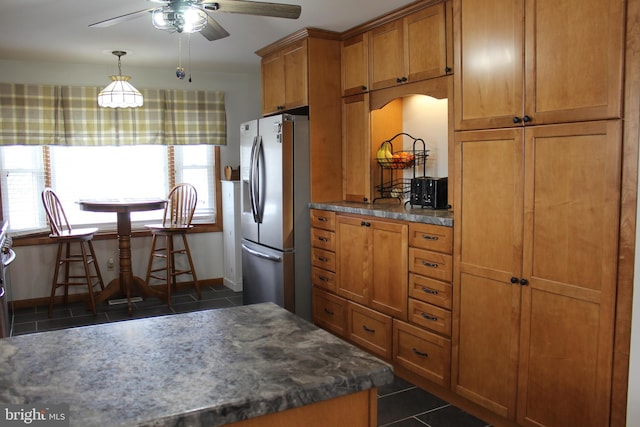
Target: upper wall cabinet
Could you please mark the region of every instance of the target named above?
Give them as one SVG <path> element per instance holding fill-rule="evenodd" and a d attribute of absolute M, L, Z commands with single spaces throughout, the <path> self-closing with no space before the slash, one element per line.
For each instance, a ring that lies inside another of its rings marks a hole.
<path fill-rule="evenodd" d="M 347 96 L 356 95 L 368 91 L 368 47 L 369 33 L 362 33 L 343 41 L 341 48 L 342 70 L 342 95 Z"/>
<path fill-rule="evenodd" d="M 262 114 L 267 115 L 290 111 L 303 112 L 298 107 L 304 107 L 312 118 L 309 123 L 310 154 L 312 161 L 310 167 L 311 180 L 310 187 L 312 202 L 320 202 L 340 200 L 342 196 L 341 127 L 340 46 L 340 37 L 338 33 L 318 29 L 304 28 L 255 52 L 262 58 Z"/>
<path fill-rule="evenodd" d="M 624 2 L 617 0 L 568 0 L 559 2 L 554 0 L 489 0 L 480 2 L 473 0 L 455 0 L 454 4 L 455 98 L 455 128 L 459 130 L 519 126 L 523 124 L 545 124 L 621 117 L 621 106 L 624 36 Z"/>
<path fill-rule="evenodd" d="M 374 29 L 369 32 L 369 68 L 370 90 L 380 89 L 440 76 L 447 74 L 450 70 L 447 64 L 447 53 L 445 3 L 443 2 L 411 14 L 403 18 L 393 21 Z"/>
<path fill-rule="evenodd" d="M 262 72 L 262 114 L 266 115 L 308 105 L 307 78 L 307 39 L 300 40 L 281 50 L 270 54 L 264 57 L 261 62 Z"/>

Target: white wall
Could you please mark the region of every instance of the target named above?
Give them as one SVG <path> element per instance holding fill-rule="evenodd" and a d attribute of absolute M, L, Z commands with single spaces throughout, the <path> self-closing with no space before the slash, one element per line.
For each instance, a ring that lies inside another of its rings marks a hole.
<path fill-rule="evenodd" d="M 131 76 L 131 83 L 137 88 L 166 88 L 192 90 L 217 90 L 225 92 L 227 119 L 227 146 L 221 147 L 221 165 L 239 166 L 239 125 L 245 121 L 260 116 L 260 69 L 258 61 L 254 70 L 226 73 L 211 71 L 192 70 L 192 82 L 176 79 L 175 68 L 164 69 L 156 68 L 138 68 L 131 66 L 126 55 L 122 60 L 122 73 Z M 26 62 L 0 60 L 1 82 L 9 83 L 58 84 L 84 86 L 107 86 L 110 75 L 117 74 L 117 62 L 114 57 L 112 66 Z M 32 247 L 15 247 L 17 258 L 11 269 L 12 288 L 9 297 L 16 300 L 49 296 L 56 246 L 52 244 Z M 191 234 L 189 238 L 197 274 L 199 279 L 222 278 L 224 274 L 222 233 Z M 109 257 L 117 260 L 117 244 L 115 240 L 100 240 L 95 242 L 95 246 L 104 278 L 107 282 L 116 276 L 117 267 L 112 271 L 107 271 L 106 262 Z M 133 271 L 136 276 L 144 276 L 149 252 L 150 238 L 133 238 L 132 244 Z"/>

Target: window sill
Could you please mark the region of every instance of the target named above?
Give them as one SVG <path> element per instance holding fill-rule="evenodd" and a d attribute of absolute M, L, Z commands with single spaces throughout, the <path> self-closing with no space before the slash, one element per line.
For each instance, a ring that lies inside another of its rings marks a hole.
<path fill-rule="evenodd" d="M 34 234 L 27 236 L 13 237 L 13 247 L 26 246 L 30 246 L 48 244 L 53 243 L 47 231 L 42 233 Z M 190 234 L 199 233 L 222 232 L 222 227 L 217 224 L 194 224 L 194 228 L 189 231 Z M 117 233 L 114 231 L 97 232 L 93 240 L 109 240 L 117 238 Z M 132 229 L 132 238 L 151 236 L 151 232 L 143 228 Z"/>

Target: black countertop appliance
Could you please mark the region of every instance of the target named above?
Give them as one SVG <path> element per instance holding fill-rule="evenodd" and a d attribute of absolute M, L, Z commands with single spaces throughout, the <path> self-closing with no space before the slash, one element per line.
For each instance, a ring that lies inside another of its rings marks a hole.
<path fill-rule="evenodd" d="M 437 178 L 424 176 L 426 177 L 416 177 L 411 179 L 411 186 L 410 201 L 411 207 L 418 206 L 423 208 L 438 209 L 448 209 L 448 177 Z"/>

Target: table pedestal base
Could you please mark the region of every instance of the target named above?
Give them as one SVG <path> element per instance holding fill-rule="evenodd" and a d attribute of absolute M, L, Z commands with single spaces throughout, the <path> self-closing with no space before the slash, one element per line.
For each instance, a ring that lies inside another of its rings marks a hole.
<path fill-rule="evenodd" d="M 121 282 L 120 278 L 113 279 L 106 287 L 96 298 L 96 305 L 111 298 L 122 298 L 127 299 L 128 311 L 131 316 L 132 310 L 132 305 L 131 298 L 137 296 L 142 297 L 143 299 L 149 296 L 158 298 L 167 303 L 168 301 L 166 292 L 159 291 L 148 286 L 144 280 L 136 276 L 132 276 L 132 281 L 130 289 Z"/>

